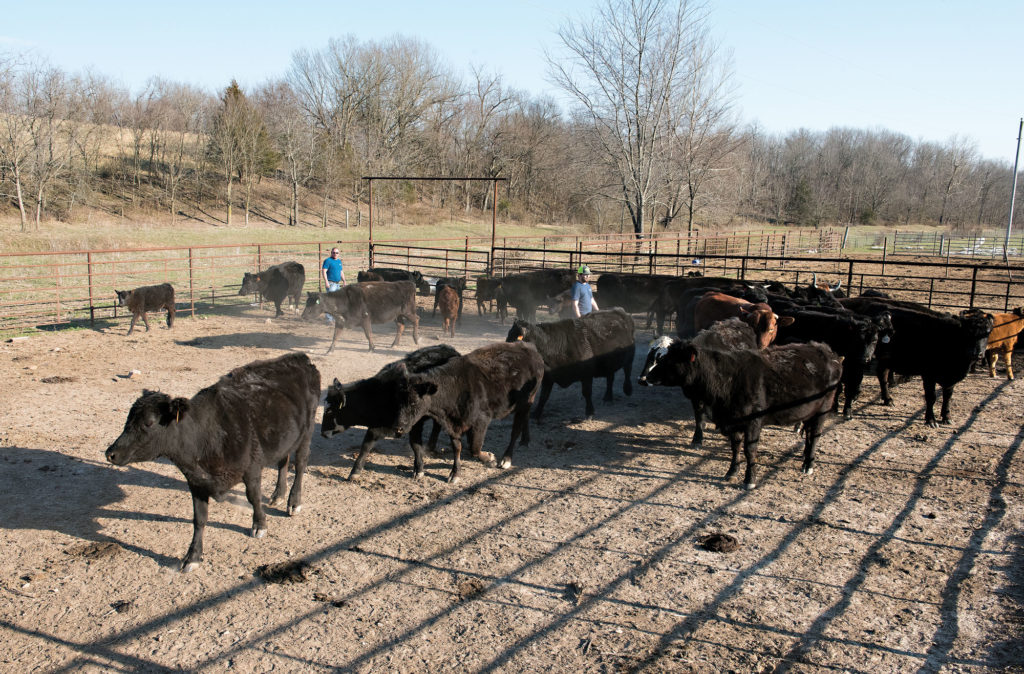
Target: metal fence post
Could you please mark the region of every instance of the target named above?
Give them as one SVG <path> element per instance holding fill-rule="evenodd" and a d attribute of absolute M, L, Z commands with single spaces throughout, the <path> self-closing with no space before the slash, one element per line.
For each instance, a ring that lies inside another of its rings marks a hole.
<path fill-rule="evenodd" d="M 86 252 L 87 260 L 88 291 L 89 299 L 90 327 L 94 327 L 94 311 L 93 288 L 92 261 L 92 256 L 91 252 Z"/>
<path fill-rule="evenodd" d="M 190 246 L 188 250 L 189 273 L 190 301 L 191 314 L 194 319 L 195 317 L 194 286 L 193 263 L 193 250 Z"/>
<path fill-rule="evenodd" d="M 975 299 L 976 288 L 978 269 L 980 269 L 977 266 L 973 267 L 970 296 L 969 308 L 973 308 Z"/>

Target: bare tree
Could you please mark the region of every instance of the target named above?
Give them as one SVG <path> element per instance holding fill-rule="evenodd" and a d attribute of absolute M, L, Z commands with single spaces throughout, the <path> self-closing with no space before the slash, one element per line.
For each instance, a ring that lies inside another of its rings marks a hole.
<path fill-rule="evenodd" d="M 0 135 L 0 159 L 4 173 L 10 174 L 14 192 L 13 196 L 20 213 L 22 231 L 27 230 L 27 217 L 24 190 L 24 175 L 32 146 L 31 136 L 29 132 L 30 119 L 24 106 L 21 91 L 21 70 L 25 65 L 13 56 L 0 56 Z"/>
<path fill-rule="evenodd" d="M 304 114 L 294 91 L 286 81 L 270 82 L 258 91 L 256 97 L 258 105 L 262 108 L 268 131 L 281 158 L 284 172 L 290 186 L 289 225 L 299 225 L 299 188 L 304 187 L 314 174 L 319 150 L 316 132 L 309 118 Z"/>
<path fill-rule="evenodd" d="M 702 5 L 683 0 L 604 0 L 591 20 L 565 23 L 557 32 L 568 58 L 547 54 L 551 79 L 572 97 L 580 108 L 580 113 L 596 130 L 595 136 L 608 172 L 616 178 L 621 200 L 626 204 L 637 238 L 643 235 L 645 214 L 656 187 L 655 173 L 659 163 L 665 161 L 674 120 L 672 105 L 694 76 L 692 69 L 700 65 L 691 60 L 696 51 L 691 43 L 704 39 L 705 11 Z"/>

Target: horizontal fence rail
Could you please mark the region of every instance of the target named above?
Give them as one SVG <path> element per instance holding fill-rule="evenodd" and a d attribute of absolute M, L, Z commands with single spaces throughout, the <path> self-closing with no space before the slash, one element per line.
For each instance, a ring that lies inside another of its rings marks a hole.
<path fill-rule="evenodd" d="M 585 262 L 595 271 L 682 275 L 696 271 L 708 275 L 807 284 L 815 274 L 856 294 L 870 288 L 941 309 L 955 310 L 971 307 L 1002 311 L 1024 304 L 1023 267 L 982 259 L 967 261 L 956 255 L 962 240 L 939 235 L 939 241 L 899 231 L 877 251 L 866 255 L 852 252 L 846 233 L 836 229 L 815 230 L 756 231 L 717 236 L 635 238 L 616 234 L 588 236 L 562 235 L 499 238 L 492 250 L 490 237 L 358 243 L 329 241 L 25 253 L 0 253 L 0 332 L 9 333 L 44 327 L 87 325 L 125 319 L 125 310 L 116 308 L 114 290 L 168 282 L 175 286 L 178 312 L 193 315 L 209 307 L 252 303 L 253 296 L 239 296 L 242 276 L 285 261 L 297 261 L 306 268 L 305 291 L 323 289 L 320 265 L 332 247 L 340 247 L 348 281 L 354 282 L 358 270 L 373 266 L 420 270 L 427 277 L 464 277 L 473 293 L 476 275 L 502 275 L 545 267 L 574 268 Z M 981 238 L 970 243 L 977 249 Z"/>
<path fill-rule="evenodd" d="M 585 262 L 596 276 L 609 272 L 679 275 L 699 271 L 702 275 L 752 280 L 777 280 L 791 286 L 810 284 L 816 275 L 819 281 L 839 282 L 848 294 L 857 295 L 868 289 L 880 290 L 895 298 L 918 302 L 932 308 L 950 311 L 972 308 L 1003 312 L 1024 305 L 1024 266 L 976 263 L 876 258 L 754 256 L 701 253 L 700 257 L 670 253 L 641 253 L 618 251 L 552 249 L 494 248 L 495 267 L 505 274 L 545 267 L 575 268 Z"/>

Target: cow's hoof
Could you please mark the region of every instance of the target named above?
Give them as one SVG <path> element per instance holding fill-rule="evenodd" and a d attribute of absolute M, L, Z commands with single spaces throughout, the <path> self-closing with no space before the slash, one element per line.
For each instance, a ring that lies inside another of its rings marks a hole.
<path fill-rule="evenodd" d="M 512 467 L 512 462 L 510 458 L 504 457 L 500 463 L 500 469 L 508 469 Z"/>
<path fill-rule="evenodd" d="M 728 480 L 732 479 L 736 474 L 738 469 L 736 468 L 738 467 L 730 467 L 725 476 L 725 479 Z"/>
<path fill-rule="evenodd" d="M 300 513 L 302 506 L 301 504 L 297 505 L 288 507 L 288 516 L 294 516 Z"/>
<path fill-rule="evenodd" d="M 253 528 L 251 534 L 253 538 L 261 539 L 265 537 L 266 533 L 266 529 Z"/>
<path fill-rule="evenodd" d="M 703 447 L 703 442 L 701 441 L 696 441 L 696 440 L 691 442 L 691 447 L 695 449 L 702 449 Z"/>
<path fill-rule="evenodd" d="M 425 477 L 425 472 L 421 470 L 419 471 L 414 472 L 414 478 L 417 479 L 421 479 Z"/>
<path fill-rule="evenodd" d="M 890 406 L 888 407 L 894 406 L 894 402 L 892 398 L 885 400 L 881 401 L 884 406 Z"/>
<path fill-rule="evenodd" d="M 487 452 L 481 452 L 478 458 L 479 458 L 480 462 L 490 467 L 494 467 L 496 464 L 496 459 L 493 453 Z"/>
<path fill-rule="evenodd" d="M 198 567 L 199 563 L 194 561 L 184 561 L 180 568 L 180 573 L 188 573 L 193 571 Z"/>
<path fill-rule="evenodd" d="M 807 475 L 812 475 L 814 471 L 813 465 L 812 467 L 806 467 L 802 468 L 802 472 Z"/>
<path fill-rule="evenodd" d="M 951 425 L 951 421 L 947 418 L 943 418 L 940 422 L 941 425 Z"/>
<path fill-rule="evenodd" d="M 447 479 L 447 483 L 451 484 L 455 484 L 459 482 L 459 478 L 458 476 L 453 474 L 454 475 L 450 475 Z"/>
<path fill-rule="evenodd" d="M 754 490 L 757 486 L 758 485 L 754 482 L 747 482 L 749 483 L 745 483 L 745 489 L 749 491 Z"/>
<path fill-rule="evenodd" d="M 268 506 L 277 508 L 283 506 L 285 502 L 283 497 L 274 497 L 268 502 Z"/>
<path fill-rule="evenodd" d="M 934 420 L 929 420 L 931 421 L 926 421 L 926 425 L 930 427 L 931 428 L 938 428 L 938 422 Z"/>
<path fill-rule="evenodd" d="M 852 420 L 853 416 L 852 412 L 844 412 L 843 415 L 844 420 L 848 421 Z"/>

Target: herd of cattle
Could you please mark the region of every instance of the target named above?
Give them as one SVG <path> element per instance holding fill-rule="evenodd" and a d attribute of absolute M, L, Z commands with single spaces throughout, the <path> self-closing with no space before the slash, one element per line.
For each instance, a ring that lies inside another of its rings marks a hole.
<path fill-rule="evenodd" d="M 479 314 L 495 303 L 502 323 L 511 305 L 517 313 L 505 340 L 461 354 L 445 343 L 415 350 L 366 379 L 344 383 L 335 378 L 327 388 L 320 433 L 326 438 L 352 427 L 367 428 L 349 479 L 359 475 L 378 438 L 408 436 L 417 477 L 424 475 L 424 427 L 434 420 L 427 447 L 435 452 L 441 431 L 449 435 L 454 453 L 449 482 L 459 479 L 463 436 L 468 440 L 471 456 L 489 465 L 510 468 L 515 445 L 530 443 L 529 413 L 539 420 L 552 389 L 580 383 L 587 417 L 596 414 L 591 395 L 594 377 L 606 379 L 605 401 L 612 401 L 614 377 L 622 369 L 624 395 L 631 395 L 636 332 L 632 313 L 645 314 L 648 328 L 656 320 L 658 336 L 674 315 L 677 337 L 660 336 L 651 343 L 638 384 L 679 388 L 694 406 L 694 446 L 702 445 L 704 412 L 731 444 L 732 458 L 726 478 L 736 475 L 743 447 L 746 489 L 756 487 L 756 451 L 763 425 L 801 426 L 804 438 L 803 472 L 813 472 L 814 450 L 826 417 L 844 396 L 843 416 L 849 420 L 864 376 L 873 364 L 884 405 L 893 404 L 889 388 L 894 374 L 921 376 L 924 387 L 926 424 L 950 423 L 949 406 L 954 388 L 985 353 L 993 378 L 999 353 L 1004 354 L 1008 378 L 1013 379 L 1011 353 L 1024 324 L 1024 307 L 999 315 L 969 309 L 956 316 L 873 292 L 846 298 L 838 283 L 791 288 L 780 283 L 704 277 L 605 273 L 598 278 L 596 296 L 603 309 L 584 316 L 536 323 L 537 308 L 562 311 L 575 276 L 568 270 L 547 269 L 475 280 Z M 322 392 L 320 373 L 304 353 L 238 367 L 188 400 L 146 390 L 130 409 L 123 432 L 105 453 L 115 465 L 166 457 L 183 472 L 192 495 L 195 533 L 181 570 L 190 570 L 201 561 L 208 503 L 242 481 L 253 510 L 253 536 L 264 536 L 267 522 L 260 501 L 262 467 L 277 466 L 278 474 L 271 504 L 285 499 L 287 467 L 294 456 L 295 479 L 286 503 L 289 515 L 301 509 L 301 484 Z M 434 312 L 441 310 L 445 335 L 453 335 L 462 307 L 465 278 L 430 279 L 413 270 L 371 269 L 334 293 L 308 292 L 303 319 L 329 314 L 335 323 L 329 354 L 345 324 L 361 325 L 373 350 L 372 323 L 396 322 L 396 346 L 408 324 L 418 344 L 417 294 L 435 290 Z M 305 276 L 302 264 L 287 262 L 244 277 L 240 294 L 257 293 L 274 303 L 278 316 L 287 299 L 297 312 Z M 119 302 L 133 313 L 129 335 L 140 315 L 149 330 L 145 312 L 166 309 L 173 326 L 174 292 L 169 283 L 117 292 Z M 501 461 L 482 449 L 489 423 L 512 414 L 512 432 Z M 943 390 L 940 420 L 933 414 L 936 384 Z"/>

